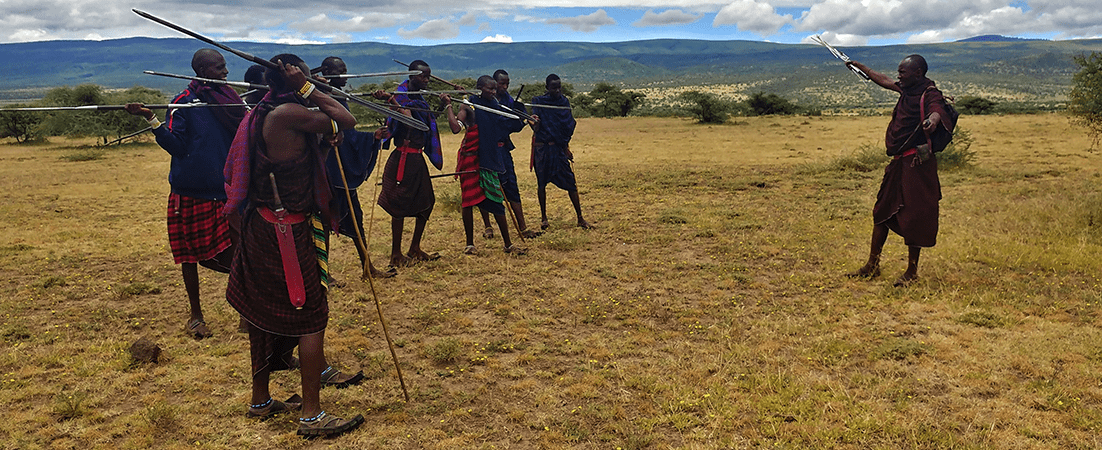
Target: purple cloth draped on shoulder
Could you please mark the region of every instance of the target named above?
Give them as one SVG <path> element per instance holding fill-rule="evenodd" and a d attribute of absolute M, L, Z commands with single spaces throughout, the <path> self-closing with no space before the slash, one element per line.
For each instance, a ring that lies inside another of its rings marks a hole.
<path fill-rule="evenodd" d="M 260 135 L 262 131 L 263 121 L 269 111 L 284 103 L 301 103 L 300 99 L 294 92 L 276 96 L 269 92 L 254 109 L 248 112 L 240 124 L 233 142 L 230 147 L 223 173 L 225 179 L 227 200 L 223 213 L 227 215 L 238 213 L 243 215 L 249 204 L 249 197 L 251 182 L 251 174 L 254 167 L 254 147 L 263 148 L 264 142 Z M 319 170 L 314 178 L 315 201 L 320 210 L 322 221 L 333 229 L 337 227 L 336 218 L 331 212 L 331 193 L 324 163 L 327 150 L 315 144 L 312 149 L 319 153 L 317 160 Z"/>
<path fill-rule="evenodd" d="M 196 95 L 201 101 L 211 104 L 243 104 L 242 98 L 228 85 L 213 85 L 194 80 L 189 83 L 188 89 Z M 247 111 L 245 107 L 225 107 L 209 108 L 212 113 L 227 130 L 232 131 L 237 129 Z"/>
<path fill-rule="evenodd" d="M 428 156 L 429 160 L 438 170 L 442 170 L 443 160 L 442 147 L 439 135 L 438 127 L 434 115 L 427 111 L 411 111 L 412 117 L 429 125 L 429 130 L 426 134 L 424 153 Z M 401 105 L 413 108 L 429 110 L 432 107 L 422 98 L 414 98 L 402 92 L 409 92 L 409 82 L 407 79 L 397 87 L 395 97 L 396 101 Z M 395 121 L 387 119 L 388 126 L 392 126 Z"/>

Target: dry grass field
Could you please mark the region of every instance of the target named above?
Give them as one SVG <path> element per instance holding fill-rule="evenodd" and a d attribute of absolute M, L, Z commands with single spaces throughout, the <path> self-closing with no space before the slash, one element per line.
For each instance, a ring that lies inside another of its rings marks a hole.
<path fill-rule="evenodd" d="M 864 262 L 871 228 L 870 211 L 882 171 L 837 170 L 831 163 L 881 141 L 888 117 L 745 117 L 717 127 L 676 119 L 582 119 L 574 146 L 583 206 L 596 231 L 576 229 L 565 192 L 549 189 L 549 233 L 527 242 L 528 256 L 506 258 L 499 242 L 476 237 L 481 254 L 464 256 L 457 185 L 449 179 L 436 179 L 438 202 L 423 245 L 443 256 L 376 284 L 412 400 L 404 402 L 367 283 L 360 280 L 352 241 L 333 240 L 333 272 L 344 284 L 331 290 L 327 353 L 334 365 L 369 376 L 363 386 L 322 392 L 323 407 L 339 415 L 363 413 L 368 422 L 347 436 L 310 441 L 298 438 L 293 415 L 262 422 L 246 419 L 249 383 L 248 343 L 223 295 L 227 277 L 201 269 L 205 313 L 216 336 L 197 342 L 183 334 L 187 298 L 167 245 L 164 217 L 169 157 L 151 141 L 96 151 L 62 140 L 40 145 L 0 145 L 0 404 L 4 404 L 0 449 L 286 448 L 477 449 L 1079 449 L 1102 448 L 1102 154 L 1089 152 L 1087 136 L 1058 115 L 963 117 L 961 122 L 974 136 L 975 165 L 941 172 L 943 191 L 940 243 L 923 253 L 919 282 L 903 289 L 890 286 L 905 266 L 906 249 L 897 235 L 888 238 L 881 279 L 860 282 L 843 276 Z M 144 335 L 165 349 L 157 364 L 133 364 L 127 348 Z M 371 255 L 382 262 L 389 248 L 388 218 L 379 210 L 372 221 Z M 534 176 L 520 171 L 527 221 L 538 224 Z M 273 375 L 273 394 L 279 399 L 299 391 L 296 372 Z M 452 165 L 458 137 L 446 137 L 446 153 Z M 527 154 L 517 150 L 518 167 L 527 166 Z"/>

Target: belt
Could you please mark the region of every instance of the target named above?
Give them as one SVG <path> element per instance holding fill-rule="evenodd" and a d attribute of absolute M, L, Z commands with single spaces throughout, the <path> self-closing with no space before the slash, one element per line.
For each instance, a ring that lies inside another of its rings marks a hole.
<path fill-rule="evenodd" d="M 275 229 L 290 301 L 296 309 L 301 309 L 305 302 L 305 289 L 292 231 L 290 225 L 301 223 L 306 221 L 309 215 L 304 213 L 293 213 L 285 210 L 273 211 L 265 207 L 258 207 L 257 211 L 266 222 L 273 224 Z"/>
<path fill-rule="evenodd" d="M 403 178 L 406 159 L 406 156 L 410 154 L 420 153 L 423 151 L 420 149 L 399 146 L 396 150 L 402 153 L 398 164 L 398 172 L 396 176 L 396 181 L 399 185 Z"/>
<path fill-rule="evenodd" d="M 899 159 L 904 157 L 913 155 L 917 154 L 917 148 L 912 148 L 910 149 L 905 151 L 900 154 L 896 155 L 895 155 L 893 159 Z"/>

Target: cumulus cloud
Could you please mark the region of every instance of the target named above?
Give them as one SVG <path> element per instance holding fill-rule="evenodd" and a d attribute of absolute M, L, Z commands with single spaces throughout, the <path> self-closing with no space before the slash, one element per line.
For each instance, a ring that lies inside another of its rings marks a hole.
<path fill-rule="evenodd" d="M 308 33 L 330 34 L 363 32 L 379 28 L 384 28 L 396 25 L 400 18 L 396 16 L 387 14 L 375 14 L 368 16 L 361 15 L 342 19 L 332 18 L 323 12 L 310 17 L 304 21 L 294 22 L 288 25 L 289 28 Z"/>
<path fill-rule="evenodd" d="M 781 15 L 777 13 L 774 7 L 767 3 L 754 0 L 737 0 L 721 8 L 713 21 L 713 27 L 729 25 L 734 25 L 740 30 L 754 32 L 764 36 L 775 33 L 784 25 L 791 23 L 793 19 L 791 15 Z"/>
<path fill-rule="evenodd" d="M 676 9 L 670 9 L 657 14 L 653 10 L 649 10 L 644 13 L 641 19 L 633 23 L 632 26 L 639 27 L 677 25 L 689 24 L 697 21 L 701 16 L 692 14 Z"/>
<path fill-rule="evenodd" d="M 497 43 L 513 43 L 513 38 L 509 36 L 501 34 L 497 34 L 493 36 L 487 36 L 480 41 L 484 43 L 490 42 Z"/>
<path fill-rule="evenodd" d="M 403 28 L 398 29 L 397 32 L 401 37 L 408 39 L 421 39 L 438 40 L 451 39 L 459 36 L 459 26 L 447 19 L 433 19 L 425 22 L 413 30 L 407 30 Z"/>
<path fill-rule="evenodd" d="M 818 35 L 825 41 L 832 46 L 839 47 L 863 46 L 868 44 L 868 38 L 864 36 L 841 34 L 830 32 L 825 32 Z M 812 40 L 810 35 L 801 40 L 801 43 L 806 44 L 819 44 Z"/>
<path fill-rule="evenodd" d="M 558 18 L 547 19 L 545 22 L 551 24 L 557 24 L 566 26 L 575 31 L 587 33 L 593 32 L 597 30 L 602 26 L 615 25 L 617 22 L 609 16 L 604 9 L 600 9 L 591 14 L 582 16 Z"/>
<path fill-rule="evenodd" d="M 469 12 L 462 16 L 456 23 L 457 25 L 466 26 L 472 26 L 477 24 L 477 15 L 473 12 Z"/>

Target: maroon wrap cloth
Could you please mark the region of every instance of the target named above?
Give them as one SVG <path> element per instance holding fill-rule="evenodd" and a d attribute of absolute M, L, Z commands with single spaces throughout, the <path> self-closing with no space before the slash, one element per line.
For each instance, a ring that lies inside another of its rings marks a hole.
<path fill-rule="evenodd" d="M 170 192 L 167 214 L 167 223 L 170 246 L 176 264 L 195 263 L 212 259 L 231 246 L 230 229 L 229 224 L 222 215 L 223 201 L 199 199 Z"/>
<path fill-rule="evenodd" d="M 886 131 L 885 142 L 888 155 L 893 156 L 898 155 L 927 141 L 925 134 L 919 127 L 924 118 L 921 113 L 921 104 L 923 100 L 923 95 L 925 91 L 925 111 L 927 116 L 934 112 L 938 112 L 944 125 L 947 130 L 953 130 L 955 125 L 944 108 L 944 98 L 941 92 L 937 90 L 934 81 L 925 78 L 911 87 L 900 87 L 902 91 L 899 99 L 893 111 L 892 119 Z"/>
<path fill-rule="evenodd" d="M 382 186 L 378 199 L 378 204 L 389 214 L 394 217 L 419 217 L 427 219 L 431 215 L 435 202 L 435 196 L 427 165 L 420 149 L 409 147 L 400 146 L 388 157 L 382 176 Z"/>

